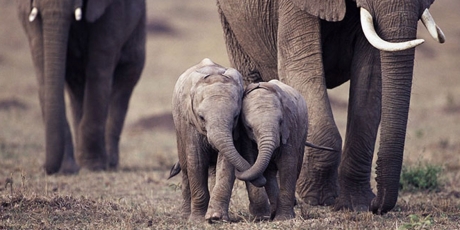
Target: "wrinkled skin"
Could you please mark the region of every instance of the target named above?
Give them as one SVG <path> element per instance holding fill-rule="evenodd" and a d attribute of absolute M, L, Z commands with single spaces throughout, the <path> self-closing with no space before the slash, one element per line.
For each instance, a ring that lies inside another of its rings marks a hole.
<path fill-rule="evenodd" d="M 334 148 L 337 152 L 317 150 L 306 148 L 302 170 L 297 185 L 297 192 L 305 202 L 314 205 L 335 205 L 336 209 L 370 210 L 376 213 L 382 214 L 392 209 L 396 202 L 398 194 L 398 185 L 402 162 L 414 63 L 414 48 L 395 52 L 381 51 L 373 47 L 366 38 L 360 25 L 360 7 L 367 10 L 373 18 L 373 24 L 379 36 L 384 40 L 391 42 L 399 42 L 412 40 L 416 38 L 417 23 L 425 9 L 429 7 L 433 0 L 333 0 L 329 1 L 283 0 L 262 1 L 258 0 L 230 1 L 217 0 L 229 56 L 232 66 L 242 73 L 246 85 L 250 83 L 278 79 L 299 91 L 305 99 L 308 107 L 309 127 L 308 140 L 313 143 Z M 343 152 L 341 157 L 342 141 L 333 117 L 326 89 L 340 85 L 350 79 L 350 91 L 347 128 Z M 379 123 L 381 127 L 381 140 L 376 169 L 377 196 L 371 191 L 370 178 L 373 154 Z"/>
<path fill-rule="evenodd" d="M 173 94 L 172 111 L 176 132 L 179 162 L 176 168 L 177 172 L 182 170 L 183 215 L 191 221 L 218 220 L 228 220 L 228 207 L 235 177 L 234 172 L 235 168 L 242 171 L 247 170 L 251 165 L 238 153 L 234 145 L 235 130 L 239 117 L 243 92 L 243 85 L 242 78 L 239 72 L 231 68 L 227 69 L 214 63 L 208 59 L 204 59 L 203 61 L 184 72 L 177 81 Z M 208 171 L 212 171 L 210 176 L 215 177 L 215 184 L 210 195 L 208 188 Z M 261 177 L 253 181 L 261 180 L 261 184 L 265 184 L 265 178 Z"/>
<path fill-rule="evenodd" d="M 239 179 L 249 181 L 259 177 L 263 174 L 267 180 L 265 187 L 266 192 L 270 201 L 271 218 L 275 220 L 287 220 L 295 217 L 294 211 L 296 182 L 302 166 L 305 145 L 308 129 L 307 107 L 303 97 L 294 89 L 276 80 L 251 84 L 246 88 L 242 108 L 240 125 L 244 131 L 239 139 L 242 143 L 242 148 L 240 152 L 249 162 L 254 164 L 250 169 L 236 174 Z M 277 179 L 277 173 L 279 173 L 279 186 Z"/>
<path fill-rule="evenodd" d="M 103 170 L 117 167 L 119 162 L 119 140 L 128 107 L 130 97 L 143 69 L 145 57 L 145 0 L 70 0 L 66 1 L 56 0 L 36 0 L 32 1 L 20 0 L 18 4 L 19 16 L 28 38 L 39 86 L 39 96 L 45 128 L 46 152 L 45 169 L 48 174 L 59 173 L 75 173 L 82 167 L 92 170 Z M 75 160 L 72 136 L 65 112 L 64 87 L 69 96 L 72 110 L 77 162 Z M 76 8 L 81 8 L 81 17 L 77 22 L 78 13 L 74 13 Z M 37 8 L 37 14 L 34 19 L 31 14 L 33 8 Z"/>

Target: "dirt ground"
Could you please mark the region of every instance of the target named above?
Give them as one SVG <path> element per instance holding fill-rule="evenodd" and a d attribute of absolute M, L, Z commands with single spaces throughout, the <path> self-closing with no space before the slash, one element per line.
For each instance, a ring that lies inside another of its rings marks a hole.
<path fill-rule="evenodd" d="M 15 1 L 1 0 L 0 5 L 0 115 L 0 229 L 99 229 L 228 229 L 232 228 L 273 229 L 285 228 L 306 229 L 338 228 L 343 229 L 404 228 L 460 229 L 460 128 L 460 13 L 460 0 L 438 0 L 431 7 L 431 13 L 446 35 L 446 44 L 438 44 L 428 34 L 420 22 L 418 37 L 426 39 L 425 43 L 416 49 L 413 87 L 404 158 L 404 165 L 411 165 L 423 162 L 443 166 L 442 178 L 443 188 L 436 193 L 405 193 L 400 195 L 397 206 L 393 211 L 383 216 L 377 216 L 367 213 L 333 212 L 326 207 L 309 207 L 303 204 L 296 207 L 297 217 L 293 220 L 280 223 L 266 222 L 254 222 L 250 219 L 247 208 L 248 203 L 242 182 L 236 183 L 230 210 L 233 223 L 191 224 L 180 218 L 180 176 L 166 181 L 170 167 L 178 160 L 171 114 L 171 95 L 176 80 L 183 71 L 206 57 L 225 66 L 229 64 L 214 0 L 189 1 L 173 0 L 148 0 L 148 25 L 147 60 L 143 75 L 134 92 L 121 141 L 120 169 L 116 172 L 93 173 L 84 170 L 74 176 L 46 176 L 42 168 L 44 157 L 44 133 L 38 101 L 38 90 L 27 40 L 16 16 Z M 333 105 L 335 118 L 343 137 L 345 131 L 348 88 L 347 84 L 329 91 Z"/>

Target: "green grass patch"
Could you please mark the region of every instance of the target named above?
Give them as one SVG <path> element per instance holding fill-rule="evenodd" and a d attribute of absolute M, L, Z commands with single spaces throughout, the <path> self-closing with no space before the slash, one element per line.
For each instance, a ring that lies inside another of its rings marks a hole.
<path fill-rule="evenodd" d="M 441 184 L 440 181 L 440 175 L 442 171 L 442 167 L 438 165 L 434 165 L 427 163 L 418 163 L 417 165 L 408 167 L 407 166 L 403 166 L 400 179 L 400 191 L 407 191 L 411 192 L 416 191 L 435 191 L 439 189 Z"/>

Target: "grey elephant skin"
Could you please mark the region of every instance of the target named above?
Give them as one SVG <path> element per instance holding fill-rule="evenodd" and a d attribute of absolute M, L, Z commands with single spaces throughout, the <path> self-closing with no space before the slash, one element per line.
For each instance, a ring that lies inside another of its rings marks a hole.
<path fill-rule="evenodd" d="M 244 171 L 250 168 L 249 164 L 237 151 L 234 144 L 235 132 L 241 109 L 241 104 L 243 93 L 243 85 L 241 73 L 232 68 L 225 68 L 213 62 L 209 59 L 203 59 L 200 63 L 186 70 L 177 80 L 173 94 L 172 105 L 172 113 L 175 126 L 179 161 L 180 165 L 176 165 L 177 173 L 182 169 L 182 177 L 183 215 L 191 221 L 218 220 L 228 220 L 228 207 L 232 189 L 235 178 L 234 169 Z M 208 171 L 210 171 L 215 183 L 210 195 L 208 187 Z M 265 178 L 261 177 L 253 180 L 261 185 L 265 184 Z"/>
<path fill-rule="evenodd" d="M 145 0 L 36 0 L 30 1 L 20 0 L 18 4 L 19 16 L 28 38 L 39 86 L 39 99 L 45 126 L 46 156 L 44 168 L 48 174 L 59 173 L 75 173 L 82 167 L 92 170 L 103 170 L 117 167 L 119 163 L 119 140 L 132 92 L 142 72 L 145 58 Z M 77 160 L 75 162 L 73 140 L 65 112 L 64 87 L 69 96 L 73 120 L 73 126 Z"/>
<path fill-rule="evenodd" d="M 247 86 L 243 99 L 240 127 L 244 130 L 238 140 L 241 144 L 240 153 L 254 166 L 243 172 L 236 172 L 236 178 L 248 181 L 253 180 L 263 175 L 266 179 L 265 189 L 270 202 L 271 218 L 275 220 L 284 220 L 296 217 L 294 211 L 296 182 L 301 171 L 308 128 L 307 105 L 301 94 L 291 87 L 277 80 L 272 80 L 268 82 L 252 83 Z M 277 180 L 277 172 L 279 177 L 279 186 Z"/>
<path fill-rule="evenodd" d="M 336 209 L 370 210 L 375 213 L 383 214 L 392 209 L 396 204 L 402 162 L 414 64 L 414 46 L 421 44 L 424 40 L 416 39 L 417 23 L 421 18 L 434 38 L 442 43 L 444 39 L 442 32 L 434 23 L 427 9 L 434 0 L 403 0 L 399 1 L 381 0 L 334 0 L 330 1 L 284 0 L 259 0 L 227 1 L 217 0 L 229 57 L 233 67 L 239 70 L 244 77 L 245 84 L 278 79 L 299 91 L 307 101 L 309 122 L 308 141 L 319 145 L 332 147 L 338 152 L 309 149 L 305 151 L 303 167 L 297 185 L 297 192 L 304 201 L 313 205 L 335 205 Z M 342 140 L 334 120 L 326 90 L 350 80 L 350 91 L 346 137 L 342 152 Z M 371 191 L 370 180 L 373 155 L 379 124 L 381 129 L 376 171 L 377 195 Z"/>

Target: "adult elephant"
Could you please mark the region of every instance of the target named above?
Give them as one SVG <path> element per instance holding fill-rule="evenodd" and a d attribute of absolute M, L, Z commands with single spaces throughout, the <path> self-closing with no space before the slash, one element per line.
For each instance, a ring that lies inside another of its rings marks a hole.
<path fill-rule="evenodd" d="M 145 57 L 145 0 L 38 0 L 26 1 L 20 0 L 18 4 L 19 16 L 28 38 L 39 86 L 39 96 L 45 128 L 46 152 L 45 169 L 47 174 L 60 173 L 77 173 L 80 166 L 94 170 L 102 170 L 117 167 L 119 151 L 118 144 L 129 102 L 130 97 L 143 69 Z M 66 87 L 71 103 L 75 135 L 78 166 L 75 162 L 71 132 L 66 118 L 64 94 L 64 87 Z"/>
<path fill-rule="evenodd" d="M 402 162 L 414 62 L 414 47 L 424 41 L 416 40 L 417 22 L 421 18 L 434 37 L 440 42 L 444 41 L 443 34 L 431 19 L 427 9 L 434 0 L 309 0 L 268 0 L 223 1 L 217 0 L 230 61 L 244 76 L 245 84 L 277 78 L 298 90 L 307 101 L 309 121 L 308 140 L 319 145 L 333 147 L 337 152 L 306 149 L 301 174 L 297 183 L 297 192 L 305 202 L 315 205 L 335 205 L 336 209 L 370 210 L 376 213 L 385 213 L 393 208 L 397 200 L 399 179 Z M 346 137 L 342 155 L 342 141 L 333 117 L 326 89 L 335 87 L 350 80 L 350 91 Z M 373 154 L 379 123 L 381 127 L 381 140 L 377 163 L 377 196 L 371 191 L 370 178 Z"/>

